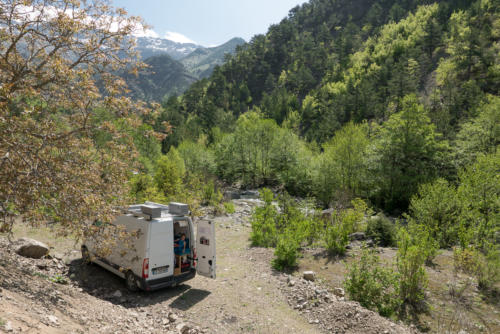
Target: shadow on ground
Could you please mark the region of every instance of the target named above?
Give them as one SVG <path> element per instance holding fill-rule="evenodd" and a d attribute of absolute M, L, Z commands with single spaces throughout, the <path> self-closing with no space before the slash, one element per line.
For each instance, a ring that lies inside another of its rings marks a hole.
<path fill-rule="evenodd" d="M 126 289 L 124 280 L 112 273 L 95 264 L 85 264 L 80 258 L 69 262 L 69 279 L 82 289 L 85 292 L 93 296 L 127 308 L 145 307 L 151 305 L 168 303 L 169 307 L 185 311 L 189 309 L 209 296 L 210 292 L 205 290 L 193 288 L 188 284 L 181 284 L 175 287 L 166 288 L 151 292 L 131 292 Z"/>

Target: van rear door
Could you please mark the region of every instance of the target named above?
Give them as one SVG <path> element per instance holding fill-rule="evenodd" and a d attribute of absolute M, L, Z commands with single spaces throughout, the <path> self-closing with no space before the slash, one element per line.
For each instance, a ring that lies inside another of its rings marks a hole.
<path fill-rule="evenodd" d="M 173 251 L 174 250 L 173 243 L 173 224 L 169 221 L 161 221 L 159 222 L 151 222 L 150 229 L 149 258 L 149 279 L 156 279 L 173 275 L 173 260 L 174 256 Z"/>
<path fill-rule="evenodd" d="M 215 224 L 210 221 L 199 221 L 197 224 L 196 245 L 197 257 L 198 258 L 197 271 L 198 274 L 203 276 L 215 279 L 216 277 L 216 258 L 215 235 Z"/>

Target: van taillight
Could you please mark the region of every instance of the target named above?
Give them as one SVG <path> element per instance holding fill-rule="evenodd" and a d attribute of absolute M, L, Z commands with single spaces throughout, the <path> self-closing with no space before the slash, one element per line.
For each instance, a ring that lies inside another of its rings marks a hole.
<path fill-rule="evenodd" d="M 149 276 L 149 259 L 147 258 L 146 257 L 143 261 L 142 274 L 142 278 L 148 278 Z"/>

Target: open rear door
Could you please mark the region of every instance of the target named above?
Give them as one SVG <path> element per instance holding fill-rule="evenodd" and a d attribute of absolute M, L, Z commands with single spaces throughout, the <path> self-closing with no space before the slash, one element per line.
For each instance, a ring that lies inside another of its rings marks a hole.
<path fill-rule="evenodd" d="M 215 224 L 210 221 L 200 221 L 197 223 L 196 246 L 197 256 L 198 260 L 197 269 L 197 273 L 203 276 L 215 279 L 216 277 L 216 256 L 215 233 Z"/>

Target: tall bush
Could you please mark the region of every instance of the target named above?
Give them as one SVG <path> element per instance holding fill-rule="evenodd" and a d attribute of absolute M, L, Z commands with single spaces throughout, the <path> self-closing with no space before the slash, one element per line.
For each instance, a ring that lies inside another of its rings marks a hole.
<path fill-rule="evenodd" d="M 264 202 L 264 206 L 255 208 L 255 209 L 250 220 L 252 228 L 250 239 L 253 246 L 266 247 L 275 247 L 277 243 L 278 233 L 276 222 L 278 215 L 278 211 L 273 203 L 274 195 L 269 189 L 265 188 L 261 190 L 261 198 Z"/>
<path fill-rule="evenodd" d="M 383 267 L 380 262 L 380 258 L 371 250 L 363 248 L 360 259 L 348 267 L 348 273 L 344 282 L 345 289 L 351 299 L 357 301 L 364 307 L 376 311 L 384 316 L 390 316 L 398 310 L 400 305 L 398 276 L 392 269 Z"/>

